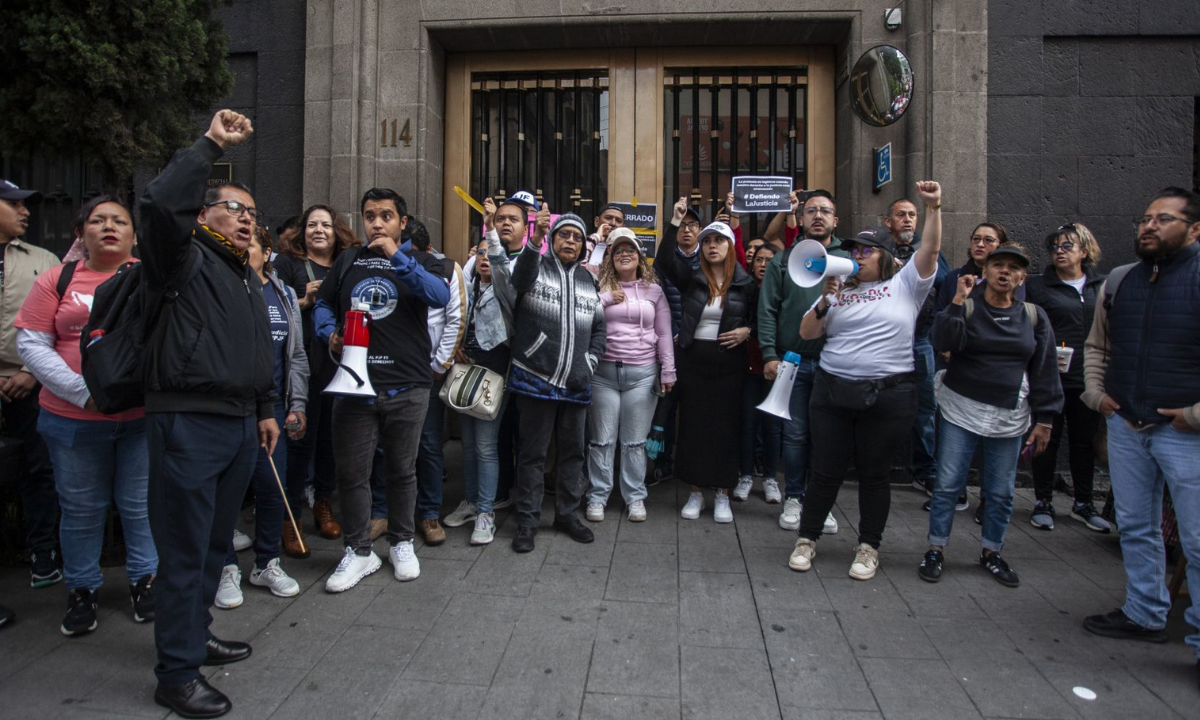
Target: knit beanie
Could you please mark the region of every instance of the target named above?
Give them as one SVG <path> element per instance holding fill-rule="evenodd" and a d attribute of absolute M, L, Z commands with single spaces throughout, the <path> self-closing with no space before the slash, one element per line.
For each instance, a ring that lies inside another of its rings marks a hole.
<path fill-rule="evenodd" d="M 559 216 L 554 222 L 550 231 L 550 236 L 552 239 L 559 229 L 566 226 L 570 226 L 578 229 L 585 238 L 588 233 L 585 225 L 583 221 L 578 215 L 571 213 L 567 213 Z"/>

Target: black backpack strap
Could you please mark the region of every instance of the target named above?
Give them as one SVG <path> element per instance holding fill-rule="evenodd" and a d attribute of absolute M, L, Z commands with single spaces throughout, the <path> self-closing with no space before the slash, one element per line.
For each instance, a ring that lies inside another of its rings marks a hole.
<path fill-rule="evenodd" d="M 317 280 L 316 279 L 311 260 L 306 258 L 304 262 L 309 282 L 313 282 Z"/>
<path fill-rule="evenodd" d="M 64 298 L 70 284 L 79 261 L 75 260 L 68 263 L 64 263 L 58 280 L 56 286 L 56 291 L 60 301 Z"/>
<path fill-rule="evenodd" d="M 1130 271 L 1134 269 L 1138 263 L 1131 263 L 1116 267 L 1109 275 L 1105 281 L 1104 290 L 1103 306 L 1106 312 L 1110 311 L 1112 306 L 1113 301 L 1123 281 Z"/>

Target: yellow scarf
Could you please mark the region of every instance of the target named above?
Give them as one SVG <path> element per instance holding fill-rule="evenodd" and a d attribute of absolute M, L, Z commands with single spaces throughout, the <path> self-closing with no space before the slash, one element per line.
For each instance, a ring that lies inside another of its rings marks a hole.
<path fill-rule="evenodd" d="M 244 266 L 248 261 L 248 254 L 246 249 L 239 248 L 222 235 L 214 231 L 205 224 L 200 225 L 213 238 L 229 249 L 234 256 L 240 259 Z"/>

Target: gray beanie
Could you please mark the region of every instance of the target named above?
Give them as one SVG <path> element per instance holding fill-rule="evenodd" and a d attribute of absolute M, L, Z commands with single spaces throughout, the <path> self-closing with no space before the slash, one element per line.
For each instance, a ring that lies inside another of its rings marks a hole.
<path fill-rule="evenodd" d="M 570 213 L 566 213 L 559 216 L 554 222 L 551 228 L 550 233 L 551 239 L 556 234 L 557 230 L 565 226 L 571 226 L 577 228 L 586 239 L 588 233 L 585 225 L 582 219 L 577 215 Z"/>

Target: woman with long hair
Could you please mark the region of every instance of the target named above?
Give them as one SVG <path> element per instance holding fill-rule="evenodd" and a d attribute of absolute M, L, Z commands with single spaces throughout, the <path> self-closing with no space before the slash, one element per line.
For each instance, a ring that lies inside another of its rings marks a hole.
<path fill-rule="evenodd" d="M 729 492 L 738 484 L 741 428 L 741 407 L 748 364 L 746 345 L 756 313 L 757 289 L 753 280 L 737 261 L 733 231 L 725 223 L 713 222 L 699 234 L 699 270 L 693 270 L 690 261 L 676 252 L 676 237 L 680 224 L 689 210 L 687 197 L 679 198 L 657 255 L 663 275 L 679 289 L 682 297 L 682 316 L 678 337 L 678 363 L 679 423 L 674 475 L 691 483 L 691 492 L 680 516 L 687 520 L 698 519 L 705 506 L 703 488 L 715 489 L 714 519 L 721 524 L 733 521 Z"/>
<path fill-rule="evenodd" d="M 617 445 L 620 449 L 620 489 L 631 523 L 646 520 L 645 445 L 657 404 L 656 385 L 663 393 L 670 392 L 676 380 L 669 304 L 637 238 L 630 229 L 616 228 L 608 234 L 608 250 L 601 266 L 598 281 L 606 323 L 606 347 L 592 380 L 593 395 L 588 414 L 588 475 L 591 484 L 586 511 L 588 521 L 601 522 L 614 482 L 613 460 Z"/>
<path fill-rule="evenodd" d="M 890 511 L 889 473 L 897 445 L 910 432 L 918 405 L 913 346 L 915 327 L 924 302 L 934 285 L 941 242 L 941 186 L 933 181 L 918 181 L 916 190 L 926 206 L 925 232 L 921 246 L 902 268 L 894 257 L 894 242 L 887 228 L 870 228 L 843 242 L 858 265 L 858 272 L 845 283 L 833 276 L 824 283 L 823 294 L 801 320 L 800 334 L 805 340 L 827 337 L 817 370 L 810 405 L 812 468 L 802 509 L 799 537 L 788 566 L 800 572 L 810 570 L 826 517 L 831 510 L 851 461 L 856 469 L 859 502 L 858 545 L 849 573 L 853 579 L 868 580 L 874 576 L 879 562 L 878 550 Z"/>
<path fill-rule="evenodd" d="M 152 621 L 155 610 L 153 583 L 159 561 L 148 521 L 148 453 L 142 407 L 110 415 L 99 413 L 81 374 L 80 332 L 87 322 L 96 289 L 130 260 L 135 240 L 134 222 L 128 208 L 115 196 L 101 195 L 85 204 L 74 223 L 75 242 L 66 263 L 39 276 L 16 318 L 18 352 L 41 386 L 38 429 L 50 452 L 61 510 L 60 537 L 65 579 L 69 592 L 68 609 L 60 630 L 66 636 L 89 633 L 97 628 L 97 593 L 102 583 L 100 561 L 109 506 L 116 503 L 126 545 L 126 568 L 135 622 Z"/>

